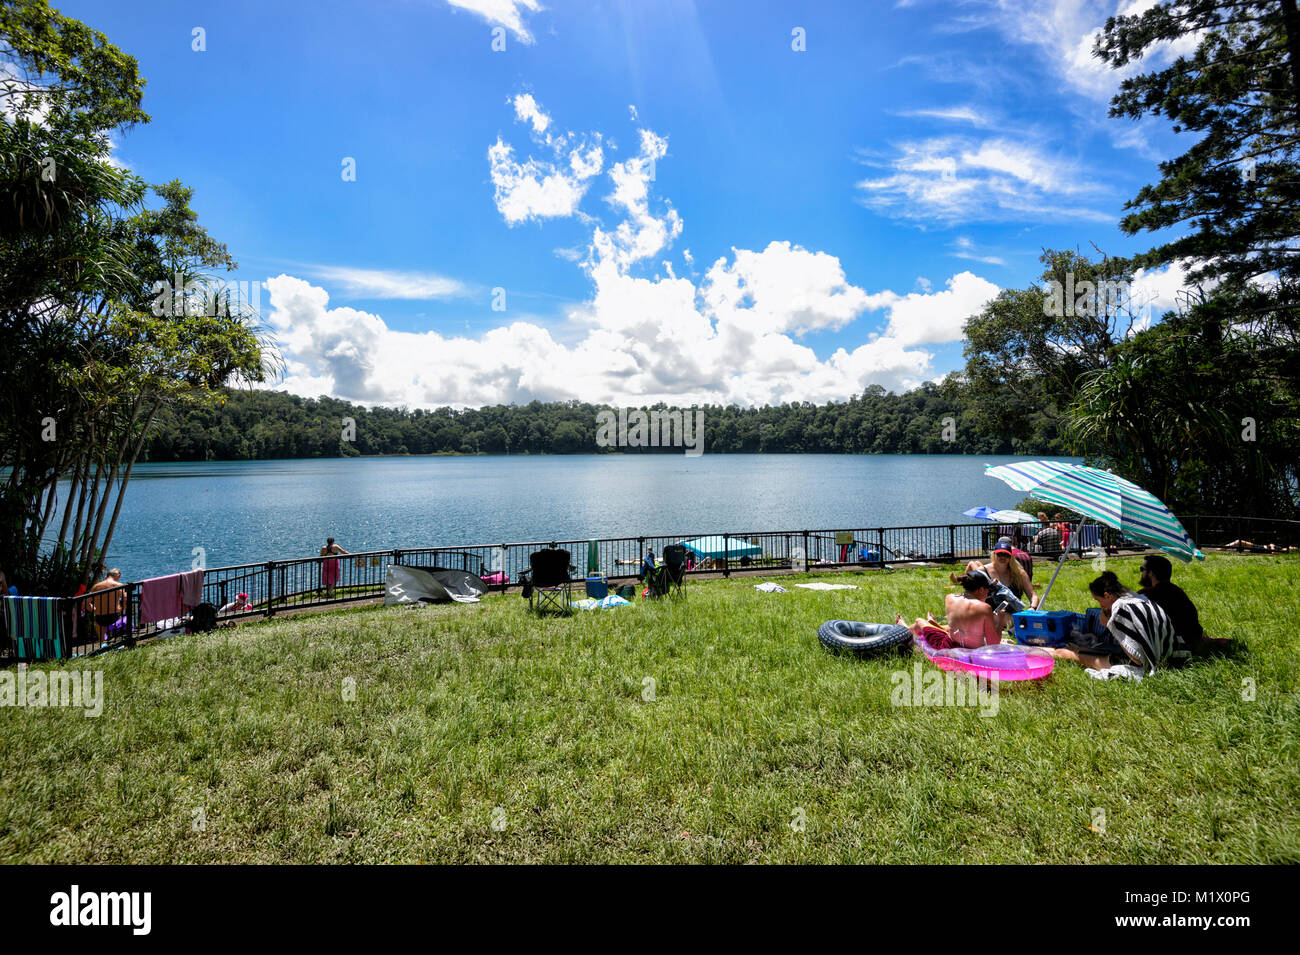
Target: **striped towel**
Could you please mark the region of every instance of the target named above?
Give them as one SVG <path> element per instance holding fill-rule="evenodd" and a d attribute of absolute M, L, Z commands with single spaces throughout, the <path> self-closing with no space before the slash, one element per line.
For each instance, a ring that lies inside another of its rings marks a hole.
<path fill-rule="evenodd" d="M 48 597 L 6 596 L 4 600 L 4 612 L 17 659 L 26 660 L 61 659 L 66 655 L 66 643 L 60 598 Z"/>

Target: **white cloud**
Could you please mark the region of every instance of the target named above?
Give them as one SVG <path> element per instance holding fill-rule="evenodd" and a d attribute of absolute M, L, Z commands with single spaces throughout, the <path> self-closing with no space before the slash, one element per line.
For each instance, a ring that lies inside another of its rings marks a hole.
<path fill-rule="evenodd" d="M 566 170 L 552 163 L 530 159 L 523 163 L 515 162 L 512 148 L 499 139 L 488 151 L 491 178 L 494 186 L 496 206 L 508 224 L 513 225 L 528 220 L 571 216 L 576 210 L 594 173 L 591 166 L 580 160 L 578 168 Z M 599 168 L 598 156 L 594 167 Z"/>
<path fill-rule="evenodd" d="M 478 15 L 490 23 L 505 27 L 521 42 L 531 45 L 535 39 L 524 24 L 522 10 L 535 13 L 544 9 L 538 0 L 446 0 L 451 6 L 467 10 Z"/>
<path fill-rule="evenodd" d="M 592 240 L 592 264 L 610 262 L 620 269 L 626 269 L 634 263 L 654 256 L 671 243 L 682 232 L 683 224 L 677 212 L 670 207 L 660 215 L 653 214 L 649 207 L 650 182 L 654 179 L 656 162 L 667 153 L 667 141 L 647 129 L 641 132 L 641 149 L 637 156 L 611 167 L 609 174 L 615 189 L 606 199 L 614 209 L 624 213 L 624 218 L 612 232 L 596 227 Z"/>
<path fill-rule="evenodd" d="M 554 159 L 529 158 L 522 163 L 515 160 L 513 147 L 499 139 L 488 150 L 490 174 L 494 187 L 494 199 L 499 212 L 511 226 L 530 219 L 563 218 L 574 215 L 593 178 L 603 170 L 604 155 L 599 134 L 582 141 L 570 135 L 551 135 L 553 121 L 531 94 L 522 93 L 511 99 L 517 120 L 530 124 L 533 138 L 550 150 Z"/>
<path fill-rule="evenodd" d="M 959 236 L 953 241 L 954 251 L 948 253 L 954 257 L 980 262 L 985 264 L 1002 265 L 1006 264 L 1002 257 L 986 254 L 981 254 L 971 239 L 965 236 Z"/>
<path fill-rule="evenodd" d="M 590 240 L 581 259 L 574 250 L 556 250 L 584 270 L 591 284 L 591 298 L 566 316 L 578 335 L 558 341 L 538 321 L 522 318 L 474 338 L 390 329 L 379 315 L 330 305 L 326 290 L 286 274 L 270 279 L 271 322 L 281 338 L 288 374 L 281 387 L 327 393 L 366 403 L 469 406 L 512 401 L 578 399 L 601 403 L 766 403 L 840 400 L 875 384 L 901 391 L 934 377 L 931 352 L 919 346 L 956 341 L 965 319 L 998 289 L 967 271 L 951 277 L 942 291 L 900 295 L 888 290 L 872 294 L 850 282 L 837 256 L 776 240 L 759 251 L 734 248 L 695 279 L 679 276 L 665 253 L 685 228 L 671 204 L 654 194 L 655 165 L 667 155 L 667 139 L 643 128 L 637 154 L 607 168 L 605 204 L 617 219 L 611 226 L 580 211 L 582 196 L 603 166 L 599 146 L 574 146 L 575 138 L 535 119 L 543 114 L 534 101 L 513 100 L 516 112 L 557 156 L 570 156 L 568 167 L 535 158 L 516 160 L 511 146 L 499 140 L 488 150 L 498 208 L 507 224 L 568 215 L 591 225 Z M 862 333 L 863 344 L 820 358 L 800 337 L 849 327 L 874 312 L 883 313 L 884 333 Z M 971 164 L 1014 166 L 1013 162 L 995 151 L 975 152 Z M 632 273 L 658 261 L 664 272 L 649 279 Z M 1039 173 L 1032 163 L 1014 170 L 1029 178 Z M 682 260 L 693 270 L 694 258 L 683 249 Z M 594 133 L 581 143 L 601 142 Z"/>
<path fill-rule="evenodd" d="M 1161 269 L 1155 270 L 1138 269 L 1134 274 L 1129 291 L 1131 310 L 1142 317 L 1135 330 L 1148 327 L 1167 312 L 1179 308 L 1179 294 L 1191 288 L 1187 275 L 1187 262 L 1176 261 Z"/>
<path fill-rule="evenodd" d="M 935 377 L 931 352 L 919 346 L 956 340 L 966 318 L 997 292 L 997 287 L 967 272 L 950 278 L 945 289 L 933 294 L 883 292 L 871 295 L 847 282 L 837 258 L 776 241 L 760 252 L 741 250 L 715 263 L 699 286 L 681 277 L 643 278 L 627 275 L 608 261 L 594 266 L 594 298 L 570 317 L 585 329 L 574 345 L 561 344 L 536 321 L 515 321 L 475 338 L 393 330 L 377 314 L 330 305 L 327 291 L 288 274 L 269 279 L 269 322 L 280 340 L 288 374 L 278 387 L 308 395 L 329 394 L 364 403 L 430 407 L 439 405 L 472 406 L 513 401 L 578 399 L 604 403 L 652 402 L 761 404 L 795 400 L 836 401 L 874 384 L 901 391 Z M 885 333 L 853 349 L 840 348 L 824 360 L 796 339 L 802 332 L 843 327 L 876 309 L 888 316 Z"/>
<path fill-rule="evenodd" d="M 968 271 L 964 271 L 947 279 L 945 291 L 912 292 L 902 296 L 887 290 L 870 297 L 870 307 L 887 309 L 888 323 L 882 338 L 894 340 L 904 347 L 925 344 L 941 344 L 962 340 L 965 322 L 1001 291 L 998 286 Z"/>
<path fill-rule="evenodd" d="M 342 287 L 351 298 L 425 300 L 461 297 L 470 293 L 465 283 L 432 273 L 389 270 L 381 270 L 322 265 L 306 266 L 310 275 Z"/>
<path fill-rule="evenodd" d="M 1104 190 L 1088 179 L 1076 162 L 1047 154 L 1032 145 L 1002 137 L 978 141 L 955 135 L 901 143 L 893 160 L 868 162 L 886 169 L 885 174 L 856 183 L 861 204 L 890 216 L 923 221 L 934 220 L 942 222 L 999 221 L 1044 215 L 1083 220 L 1113 222 L 1116 216 L 1092 208 L 1085 201 Z"/>
<path fill-rule="evenodd" d="M 517 94 L 512 101 L 518 120 L 530 122 L 535 133 L 542 135 L 551 124 L 551 119 L 539 106 L 531 94 Z"/>
<path fill-rule="evenodd" d="M 969 106 L 958 106 L 954 107 L 941 107 L 909 110 L 898 112 L 900 116 L 935 119 L 969 123 L 974 126 L 984 128 L 992 124 L 988 115 Z"/>
<path fill-rule="evenodd" d="M 1043 64 L 1053 71 L 1064 88 L 1093 99 L 1110 100 L 1125 77 L 1173 62 L 1178 56 L 1193 52 L 1200 39 L 1199 35 L 1184 37 L 1172 43 L 1162 42 L 1154 45 L 1141 60 L 1116 71 L 1093 54 L 1094 45 L 1107 18 L 1112 15 L 1139 15 L 1155 5 L 1159 0 L 1129 0 L 1117 3 L 1113 0 L 991 0 L 977 18 L 982 25 L 994 27 L 1009 39 L 1034 49 Z"/>

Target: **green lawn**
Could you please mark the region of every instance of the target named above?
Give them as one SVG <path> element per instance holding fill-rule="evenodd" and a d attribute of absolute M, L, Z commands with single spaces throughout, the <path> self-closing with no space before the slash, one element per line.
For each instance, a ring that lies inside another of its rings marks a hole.
<path fill-rule="evenodd" d="M 1097 682 L 1063 663 L 1046 682 L 1003 688 L 994 717 L 970 707 L 895 707 L 891 673 L 913 667 L 910 655 L 861 660 L 824 653 L 814 633 L 826 618 L 890 621 L 896 613 L 939 612 L 948 568 L 828 575 L 859 590 L 821 593 L 792 588 L 773 596 L 754 591 L 755 577 L 690 583 L 687 598 L 547 621 L 530 618 L 519 596 L 491 596 L 481 604 L 433 608 L 359 608 L 242 626 L 68 664 L 104 671 L 104 713 L 96 719 L 70 709 L 0 708 L 0 860 L 8 862 L 514 862 L 1300 862 L 1300 664 L 1294 630 L 1300 558 L 1215 556 L 1174 576 L 1199 603 L 1208 631 L 1238 638 L 1238 653 L 1134 684 Z M 1062 571 L 1053 606 L 1083 610 L 1093 569 L 1084 561 Z M 1125 582 L 1135 582 L 1139 560 L 1110 561 Z M 355 681 L 355 700 L 343 698 L 346 679 Z"/>

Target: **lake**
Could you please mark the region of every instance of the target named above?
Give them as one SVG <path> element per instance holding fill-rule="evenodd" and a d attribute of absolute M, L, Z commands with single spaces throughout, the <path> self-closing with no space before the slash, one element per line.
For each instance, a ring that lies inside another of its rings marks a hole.
<path fill-rule="evenodd" d="M 972 522 L 961 511 L 977 505 L 1012 508 L 1024 495 L 983 474 L 984 466 L 1024 459 L 1015 457 L 949 455 L 704 455 L 693 457 L 671 454 L 629 455 L 405 457 L 143 464 L 136 466 L 107 560 L 134 581 L 190 568 L 195 547 L 204 547 L 207 567 L 316 555 L 328 535 L 350 552 L 408 547 L 747 531 L 816 529 Z"/>

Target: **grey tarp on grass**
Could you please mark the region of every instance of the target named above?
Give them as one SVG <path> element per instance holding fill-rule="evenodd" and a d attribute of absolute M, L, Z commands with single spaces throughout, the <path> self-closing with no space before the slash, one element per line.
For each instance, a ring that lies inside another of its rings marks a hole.
<path fill-rule="evenodd" d="M 428 570 L 397 565 L 389 565 L 385 589 L 384 605 L 457 602 L 477 602 L 489 589 L 481 578 L 467 572 L 458 570 Z"/>

